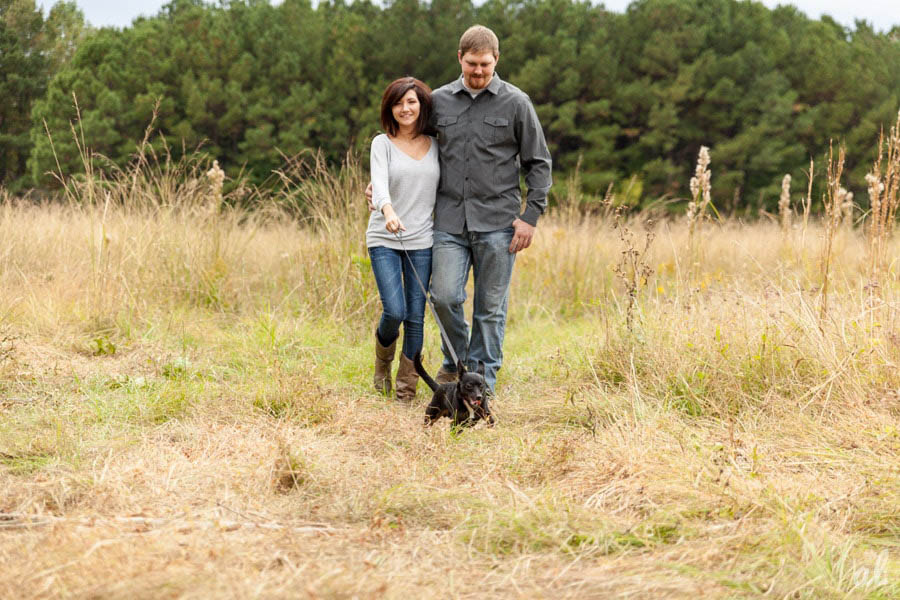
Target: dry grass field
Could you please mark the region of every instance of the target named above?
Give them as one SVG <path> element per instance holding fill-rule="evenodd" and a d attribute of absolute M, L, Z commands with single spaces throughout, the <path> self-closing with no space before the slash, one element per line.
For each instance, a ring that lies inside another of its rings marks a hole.
<path fill-rule="evenodd" d="M 125 173 L 108 185 L 71 185 L 70 202 L 44 205 L 3 197 L 0 207 L 0 598 L 900 598 L 900 291 L 893 262 L 875 286 L 868 275 L 864 228 L 843 226 L 833 234 L 827 311 L 822 311 L 823 226 L 798 222 L 786 233 L 776 224 L 715 221 L 693 231 L 681 220 L 659 221 L 651 246 L 637 260 L 653 274 L 634 278 L 631 266 L 614 270 L 631 245 L 643 250 L 644 224 L 560 210 L 541 221 L 535 244 L 518 258 L 496 408 L 499 425 L 456 433 L 445 423 L 423 430 L 424 384 L 414 405 L 399 404 L 370 390 L 373 331 L 380 305 L 364 247 L 361 173 L 306 184 L 285 175 L 286 195 L 307 200 L 305 212 L 225 209 L 202 183 L 179 184 L 162 172 L 130 186 Z M 428 317 L 425 364 L 437 369 L 439 333 Z"/>

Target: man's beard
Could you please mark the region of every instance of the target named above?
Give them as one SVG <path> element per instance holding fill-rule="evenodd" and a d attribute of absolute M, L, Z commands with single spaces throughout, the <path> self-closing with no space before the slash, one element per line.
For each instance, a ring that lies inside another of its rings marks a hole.
<path fill-rule="evenodd" d="M 482 89 L 485 85 L 488 80 L 486 76 L 482 75 L 480 76 L 470 76 L 468 80 L 468 87 L 475 89 Z"/>

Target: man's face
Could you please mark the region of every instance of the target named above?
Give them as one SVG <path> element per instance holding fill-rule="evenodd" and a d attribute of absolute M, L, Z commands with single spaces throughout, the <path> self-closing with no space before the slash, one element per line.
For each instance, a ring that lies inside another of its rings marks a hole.
<path fill-rule="evenodd" d="M 479 52 L 474 52 L 470 51 L 463 55 L 458 52 L 458 56 L 461 67 L 465 85 L 472 90 L 479 90 L 485 88 L 490 82 L 494 72 L 498 59 L 491 51 Z"/>

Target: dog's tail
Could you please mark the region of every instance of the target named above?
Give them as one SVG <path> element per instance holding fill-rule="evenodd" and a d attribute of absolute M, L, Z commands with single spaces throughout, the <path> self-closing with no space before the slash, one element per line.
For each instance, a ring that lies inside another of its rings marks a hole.
<path fill-rule="evenodd" d="M 439 386 L 428 374 L 422 364 L 421 359 L 421 352 L 417 352 L 414 358 L 414 365 L 416 371 L 433 392 L 437 390 Z"/>

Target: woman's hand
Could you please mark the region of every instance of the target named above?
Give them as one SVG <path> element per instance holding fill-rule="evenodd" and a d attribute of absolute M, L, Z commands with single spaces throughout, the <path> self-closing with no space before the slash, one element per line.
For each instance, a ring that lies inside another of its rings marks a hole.
<path fill-rule="evenodd" d="M 395 212 L 391 204 L 387 204 L 383 207 L 382 212 L 386 220 L 386 230 L 395 234 L 401 231 L 407 230 Z"/>

